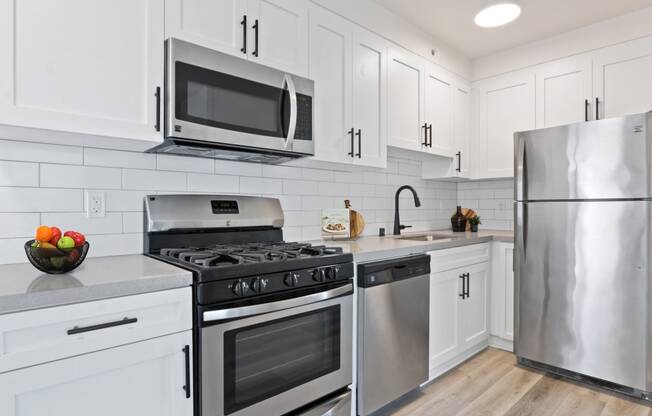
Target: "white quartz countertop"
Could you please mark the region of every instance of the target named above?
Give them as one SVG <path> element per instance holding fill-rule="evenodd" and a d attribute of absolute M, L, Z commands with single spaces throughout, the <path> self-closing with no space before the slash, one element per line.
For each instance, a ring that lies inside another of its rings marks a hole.
<path fill-rule="evenodd" d="M 28 263 L 0 265 L 0 314 L 10 313 L 116 297 L 152 292 L 190 286 L 193 280 L 191 272 L 142 255 L 126 255 L 94 258 L 87 258 L 82 265 L 67 274 L 51 275 L 40 272 Z"/>
<path fill-rule="evenodd" d="M 345 253 L 352 253 L 356 262 L 363 262 L 374 261 L 437 250 L 482 243 L 492 241 L 513 242 L 513 231 L 483 230 L 476 233 L 467 232 L 457 233 L 447 230 L 434 230 L 409 233 L 404 233 L 400 236 L 388 235 L 384 237 L 372 236 L 362 237 L 352 241 L 324 240 L 313 241 L 312 244 L 324 244 L 329 246 L 342 247 Z M 420 241 L 403 239 L 399 237 L 410 237 L 419 236 L 426 234 L 447 237 L 430 241 Z"/>

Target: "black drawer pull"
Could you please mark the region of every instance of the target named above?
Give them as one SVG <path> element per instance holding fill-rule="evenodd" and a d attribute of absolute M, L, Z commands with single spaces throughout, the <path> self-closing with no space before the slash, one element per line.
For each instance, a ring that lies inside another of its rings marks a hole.
<path fill-rule="evenodd" d="M 155 129 L 157 132 L 160 131 L 161 124 L 160 120 L 161 108 L 161 89 L 160 87 L 156 87 L 155 98 L 156 96 L 156 106 Z"/>
<path fill-rule="evenodd" d="M 139 320 L 136 318 L 128 318 L 126 317 L 121 320 L 100 324 L 83 327 L 76 326 L 71 329 L 67 330 L 67 335 L 72 335 L 104 329 L 119 326 L 131 324 L 135 323 Z"/>

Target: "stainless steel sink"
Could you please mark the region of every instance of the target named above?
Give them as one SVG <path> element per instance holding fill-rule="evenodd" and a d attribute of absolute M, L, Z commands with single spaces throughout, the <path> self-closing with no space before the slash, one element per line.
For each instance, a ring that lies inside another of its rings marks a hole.
<path fill-rule="evenodd" d="M 409 236 L 399 237 L 397 238 L 403 240 L 422 241 L 433 241 L 452 238 L 452 237 L 448 235 L 426 234 L 424 235 L 415 235 Z"/>

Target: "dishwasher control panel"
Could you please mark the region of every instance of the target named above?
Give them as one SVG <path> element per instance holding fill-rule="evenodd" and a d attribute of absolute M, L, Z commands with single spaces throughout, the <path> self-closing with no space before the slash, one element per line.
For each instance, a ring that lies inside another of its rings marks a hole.
<path fill-rule="evenodd" d="M 363 263 L 358 265 L 358 286 L 363 288 L 376 286 L 398 281 L 430 274 L 430 256 L 422 254 L 369 263 Z"/>

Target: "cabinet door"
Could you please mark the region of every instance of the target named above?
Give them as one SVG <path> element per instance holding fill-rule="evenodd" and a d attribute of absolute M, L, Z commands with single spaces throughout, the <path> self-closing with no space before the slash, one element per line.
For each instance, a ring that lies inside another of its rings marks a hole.
<path fill-rule="evenodd" d="M 303 0 L 248 0 L 249 35 L 248 50 L 249 58 L 259 63 L 302 76 L 307 75 L 308 59 L 308 4 Z"/>
<path fill-rule="evenodd" d="M 353 53 L 353 125 L 356 130 L 355 146 L 356 150 L 354 164 L 378 167 L 386 167 L 387 163 L 387 47 L 385 41 L 377 36 L 362 29 L 356 29 L 354 34 Z"/>
<path fill-rule="evenodd" d="M 468 296 L 460 302 L 461 338 L 461 348 L 465 350 L 487 339 L 488 337 L 488 301 L 487 297 L 488 291 L 488 280 L 489 270 L 488 263 L 482 263 L 464 268 L 464 272 L 468 273 L 467 282 L 468 287 L 467 290 Z"/>
<path fill-rule="evenodd" d="M 389 136 L 388 141 L 389 145 L 410 150 L 422 150 L 424 140 L 423 117 L 424 106 L 423 99 L 423 62 L 421 58 L 408 52 L 394 48 L 390 48 L 389 55 L 389 82 L 388 95 L 389 105 L 388 114 L 389 128 Z"/>
<path fill-rule="evenodd" d="M 466 85 L 456 85 L 453 90 L 453 149 L 455 153 L 453 161 L 454 164 L 453 171 L 456 172 L 458 177 L 469 178 L 471 174 L 470 168 L 471 166 L 470 138 L 471 116 L 471 107 L 470 88 Z"/>
<path fill-rule="evenodd" d="M 536 91 L 537 110 L 536 122 L 537 128 L 541 128 L 580 122 L 593 119 L 592 108 L 593 109 L 591 87 L 592 89 L 591 63 L 589 54 L 552 62 L 537 69 L 536 76 Z"/>
<path fill-rule="evenodd" d="M 42 0 L 20 1 L 0 0 L 0 54 L 4 57 L 0 62 L 0 123 L 4 124 L 97 135 L 157 141 L 162 141 L 162 131 L 155 130 L 157 105 L 155 96 L 156 88 L 163 86 L 164 9 L 163 1 L 143 0 L 90 1 L 82 0 L 54 1 Z"/>
<path fill-rule="evenodd" d="M 644 112 L 652 110 L 652 58 L 652 38 L 649 37 L 629 42 L 600 50 L 594 53 L 593 63 L 594 87 L 594 93 L 599 100 L 599 118 L 615 117 Z"/>
<path fill-rule="evenodd" d="M 315 102 L 314 106 L 315 122 L 315 157 L 320 160 L 339 162 L 350 162 L 354 159 L 351 153 L 353 145 L 351 107 L 352 83 L 351 79 L 352 57 L 351 47 L 352 43 L 352 27 L 347 21 L 314 5 L 310 13 L 310 77 L 315 81 Z"/>
<path fill-rule="evenodd" d="M 535 129 L 535 81 L 534 73 L 529 71 L 522 71 L 479 82 L 477 86 L 478 92 L 478 123 L 477 130 L 478 134 L 477 173 L 478 178 L 490 178 L 513 177 L 514 132 Z"/>
<path fill-rule="evenodd" d="M 7 416 L 36 416 L 51 415 L 84 416 L 92 415 L 97 416 L 132 415 L 147 416 L 191 416 L 193 412 L 192 398 L 186 398 L 186 362 L 183 347 L 192 345 L 191 330 L 172 335 L 35 366 L 3 374 L 0 378 L 0 414 Z"/>
<path fill-rule="evenodd" d="M 165 26 L 166 37 L 174 37 L 227 53 L 247 58 L 244 42 L 244 33 L 245 27 L 243 21 L 244 16 L 247 15 L 247 0 L 165 0 Z"/>
<path fill-rule="evenodd" d="M 431 274 L 430 287 L 430 338 L 429 347 L 430 375 L 440 366 L 456 356 L 460 351 L 460 309 L 458 304 L 461 300 L 462 271 L 456 270 L 441 272 Z"/>
<path fill-rule="evenodd" d="M 490 322 L 491 320 L 490 331 L 491 335 L 507 340 L 513 340 L 514 316 L 514 284 L 513 257 L 514 245 L 510 243 L 494 242 L 492 245 L 492 258 L 491 262 L 492 266 L 490 303 L 491 305 Z"/>
<path fill-rule="evenodd" d="M 452 157 L 454 152 L 453 150 L 452 119 L 452 99 L 454 89 L 450 80 L 444 71 L 433 65 L 428 65 L 428 71 L 425 72 L 424 120 L 433 130 L 427 134 L 432 135 L 432 147 L 427 147 L 423 150 L 442 156 Z"/>

